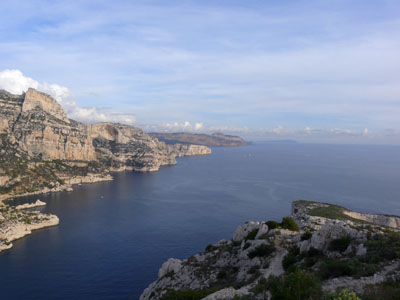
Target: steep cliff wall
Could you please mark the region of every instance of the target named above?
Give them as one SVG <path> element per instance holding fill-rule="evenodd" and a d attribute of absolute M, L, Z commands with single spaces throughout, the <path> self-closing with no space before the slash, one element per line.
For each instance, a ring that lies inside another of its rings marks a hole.
<path fill-rule="evenodd" d="M 0 175 L 8 176 L 13 171 L 13 176 L 1 178 L 0 194 L 14 192 L 19 194 L 33 191 L 42 188 L 46 181 L 50 179 L 50 184 L 47 188 L 55 188 L 64 182 L 68 182 L 70 177 L 92 178 L 92 174 L 101 174 L 108 178 L 108 172 L 113 171 L 131 170 L 140 171 L 156 171 L 162 166 L 176 163 L 175 158 L 186 155 L 193 155 L 208 154 L 212 151 L 208 147 L 188 145 L 167 145 L 150 136 L 140 129 L 128 125 L 109 123 L 101 123 L 92 125 L 84 124 L 69 119 L 59 103 L 50 96 L 30 88 L 25 94 L 18 96 L 14 95 L 0 90 L 0 150 L 4 153 L 0 162 Z M 33 182 L 37 182 L 37 165 L 44 168 L 43 173 L 41 183 L 34 187 Z"/>

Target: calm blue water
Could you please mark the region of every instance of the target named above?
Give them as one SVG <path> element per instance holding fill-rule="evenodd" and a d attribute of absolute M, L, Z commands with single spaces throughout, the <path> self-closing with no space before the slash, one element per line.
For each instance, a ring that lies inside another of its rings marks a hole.
<path fill-rule="evenodd" d="M 308 199 L 340 204 L 360 211 L 400 214 L 400 147 L 388 146 L 363 146 L 288 144 L 270 144 L 230 148 L 214 148 L 211 156 L 194 157 L 180 159 L 178 165 L 164 168 L 155 173 L 118 173 L 112 182 L 76 186 L 74 192 L 53 194 L 37 197 L 18 199 L 20 203 L 40 199 L 48 203 L 42 211 L 57 214 L 61 221 L 58 227 L 40 230 L 25 238 L 15 242 L 12 250 L 0 253 L 0 299 L 97 299 L 137 299 L 144 288 L 156 278 L 159 267 L 169 257 L 185 258 L 204 249 L 206 245 L 231 236 L 237 226 L 248 220 L 277 220 L 290 213 L 290 202 L 297 199 Z"/>

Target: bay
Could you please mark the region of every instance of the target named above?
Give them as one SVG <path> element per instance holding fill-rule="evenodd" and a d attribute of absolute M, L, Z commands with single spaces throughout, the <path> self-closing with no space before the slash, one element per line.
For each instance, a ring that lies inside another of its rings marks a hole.
<path fill-rule="evenodd" d="M 162 167 L 158 172 L 148 173 L 126 172 L 114 174 L 114 181 L 74 186 L 74 191 L 20 198 L 12 202 L 17 204 L 35 201 L 37 197 L 48 204 L 40 211 L 56 214 L 60 219 L 60 226 L 35 231 L 32 235 L 14 242 L 12 250 L 0 252 L 0 299 L 138 299 L 144 288 L 157 278 L 158 268 L 170 257 L 185 258 L 204 250 L 207 245 L 232 236 L 237 226 L 248 220 L 279 220 L 289 213 L 292 200 L 305 199 L 339 204 L 358 211 L 394 214 L 400 215 L 400 146 L 292 144 L 269 144 L 255 144 L 250 146 L 213 148 L 213 155 L 181 158 L 175 166 Z"/>

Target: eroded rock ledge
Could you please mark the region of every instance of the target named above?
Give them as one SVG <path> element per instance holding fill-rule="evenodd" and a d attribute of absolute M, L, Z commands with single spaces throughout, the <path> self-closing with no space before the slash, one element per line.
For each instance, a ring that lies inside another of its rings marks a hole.
<path fill-rule="evenodd" d="M 280 223 L 274 221 L 250 222 L 238 227 L 232 239 L 220 241 L 216 244 L 207 246 L 205 251 L 183 260 L 171 258 L 160 267 L 158 279 L 145 289 L 139 300 L 172 299 L 203 299 L 207 300 L 228 299 L 272 299 L 281 299 L 277 293 L 286 290 L 295 296 L 299 291 L 299 299 L 335 299 L 335 294 L 347 288 L 361 296 L 369 297 L 384 292 L 386 296 L 397 292 L 396 287 L 400 287 L 400 236 L 399 217 L 393 216 L 360 214 L 335 205 L 308 201 L 295 201 L 292 205 L 292 214 Z M 395 299 L 384 296 L 379 299 Z"/>

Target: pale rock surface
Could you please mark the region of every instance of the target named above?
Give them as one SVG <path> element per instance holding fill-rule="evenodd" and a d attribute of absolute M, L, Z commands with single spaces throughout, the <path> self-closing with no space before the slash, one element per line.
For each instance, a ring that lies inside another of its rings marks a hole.
<path fill-rule="evenodd" d="M 245 294 L 245 293 L 239 290 L 235 290 L 234 288 L 226 288 L 221 290 L 220 290 L 202 299 L 203 300 L 227 300 L 232 299 L 236 296 L 241 296 Z"/>
<path fill-rule="evenodd" d="M 173 258 L 169 258 L 167 262 L 164 263 L 160 269 L 158 274 L 158 278 L 161 278 L 167 274 L 174 273 L 178 273 L 181 269 L 182 261 L 178 259 Z"/>
<path fill-rule="evenodd" d="M 32 203 L 28 203 L 16 206 L 16 209 L 20 210 L 25 209 L 37 207 L 41 206 L 45 206 L 46 204 L 46 203 L 38 199 L 37 198 L 36 202 Z"/>
<path fill-rule="evenodd" d="M 233 237 L 233 241 L 236 242 L 240 242 L 245 239 L 248 235 L 248 234 L 254 230 L 259 229 L 263 223 L 250 221 L 243 225 L 238 227 L 235 232 Z"/>
<path fill-rule="evenodd" d="M 394 216 L 383 215 L 373 214 L 367 214 L 349 211 L 344 211 L 344 215 L 345 214 L 353 218 L 361 220 L 382 226 L 389 227 L 397 229 L 400 229 L 400 217 Z"/>

